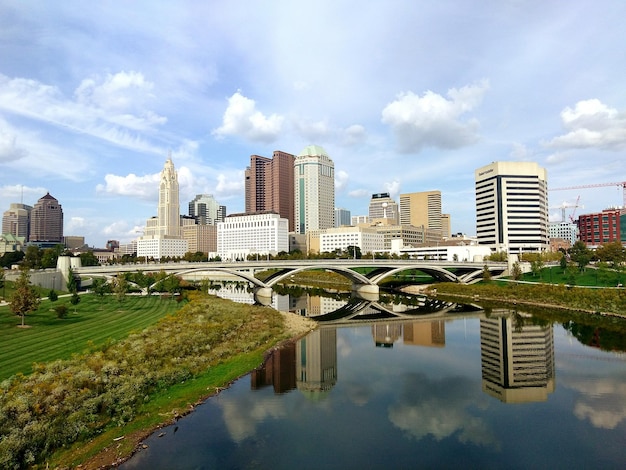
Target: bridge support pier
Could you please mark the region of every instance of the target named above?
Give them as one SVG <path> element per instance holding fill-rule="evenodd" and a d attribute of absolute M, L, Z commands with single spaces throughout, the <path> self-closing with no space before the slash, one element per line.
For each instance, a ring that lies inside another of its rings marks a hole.
<path fill-rule="evenodd" d="M 254 289 L 254 295 L 255 301 L 261 304 L 266 306 L 271 305 L 273 290 L 269 287 L 258 287 Z"/>
<path fill-rule="evenodd" d="M 378 296 L 379 292 L 379 286 L 374 284 L 360 284 L 354 283 L 352 286 L 352 291 L 356 293 L 357 295 L 370 296 L 374 294 Z"/>

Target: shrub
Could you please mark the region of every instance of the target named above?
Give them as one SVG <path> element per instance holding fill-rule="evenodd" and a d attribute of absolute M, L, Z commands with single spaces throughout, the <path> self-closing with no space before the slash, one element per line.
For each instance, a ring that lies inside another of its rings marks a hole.
<path fill-rule="evenodd" d="M 54 308 L 58 318 L 62 319 L 67 317 L 68 309 L 66 305 L 59 305 Z"/>

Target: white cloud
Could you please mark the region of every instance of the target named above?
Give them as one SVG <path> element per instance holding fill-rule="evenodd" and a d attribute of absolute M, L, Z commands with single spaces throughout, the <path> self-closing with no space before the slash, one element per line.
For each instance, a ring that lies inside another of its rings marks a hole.
<path fill-rule="evenodd" d="M 364 142 L 366 138 L 366 134 L 364 126 L 354 124 L 350 126 L 343 131 L 342 145 L 349 146 L 356 145 Z"/>
<path fill-rule="evenodd" d="M 116 145 L 142 151 L 162 153 L 137 133 L 151 131 L 154 127 L 165 123 L 166 119 L 146 107 L 151 97 L 149 92 L 152 85 L 135 72 L 121 72 L 114 75 L 110 75 L 101 83 L 94 78 L 83 81 L 76 90 L 73 99 L 66 98 L 58 88 L 31 79 L 17 78 L 12 79 L 0 73 L 0 109 L 78 133 L 85 134 L 104 140 Z"/>
<path fill-rule="evenodd" d="M 357 189 L 349 192 L 348 195 L 352 198 L 361 199 L 365 197 L 369 194 L 367 190 L 365 189 Z"/>
<path fill-rule="evenodd" d="M 261 142 L 270 143 L 276 140 L 282 128 L 284 117 L 276 114 L 266 116 L 256 109 L 256 105 L 255 101 L 244 96 L 238 91 L 231 96 L 228 100 L 228 106 L 223 116 L 222 125 L 218 128 L 213 130 L 212 134 L 218 137 L 233 136 L 239 136 L 255 142 Z"/>
<path fill-rule="evenodd" d="M 11 202 L 24 200 L 28 205 L 32 199 L 37 200 L 46 194 L 47 190 L 43 187 L 31 187 L 19 185 L 9 185 L 0 187 L 0 199 L 10 200 Z"/>
<path fill-rule="evenodd" d="M 557 148 L 572 149 L 596 148 L 600 149 L 618 151 L 626 148 L 626 112 L 620 112 L 613 108 L 610 108 L 597 99 L 590 99 L 577 102 L 574 108 L 566 107 L 561 113 L 562 124 L 569 132 L 555 138 L 548 142 L 548 146 Z"/>
<path fill-rule="evenodd" d="M 340 170 L 335 172 L 335 189 L 336 191 L 340 191 L 344 189 L 348 183 L 349 177 L 348 173 L 342 170 Z"/>
<path fill-rule="evenodd" d="M 532 156 L 532 152 L 524 145 L 520 143 L 513 143 L 512 149 L 510 153 L 510 157 L 516 160 L 523 160 L 521 161 L 528 160 Z"/>
<path fill-rule="evenodd" d="M 219 174 L 217 178 L 216 193 L 216 197 L 228 198 L 234 196 L 238 197 L 242 196 L 244 189 L 244 179 L 243 174 L 238 174 L 234 176 L 230 175 L 228 176 L 224 174 Z"/>
<path fill-rule="evenodd" d="M 15 133 L 8 129 L 6 123 L 0 120 L 0 162 L 6 162 L 18 160 L 22 158 L 26 155 L 26 151 L 18 146 L 17 141 L 17 137 Z"/>
<path fill-rule="evenodd" d="M 387 105 L 382 112 L 382 122 L 390 126 L 396 136 L 398 151 L 402 153 L 417 153 L 425 147 L 435 147 L 447 149 L 454 149 L 469 145 L 477 141 L 478 123 L 474 118 L 464 122 L 459 119 L 462 115 L 472 110 L 479 105 L 488 87 L 487 81 L 483 81 L 478 84 L 466 86 L 460 89 L 450 89 L 447 94 L 448 99 L 429 90 L 421 97 L 411 92 L 401 93 L 396 100 Z"/>
<path fill-rule="evenodd" d="M 386 192 L 388 192 L 389 193 L 391 198 L 396 199 L 398 196 L 400 192 L 400 182 L 396 180 L 395 180 L 391 182 L 388 182 L 384 184 Z"/>
<path fill-rule="evenodd" d="M 100 184 L 96 186 L 96 191 L 101 194 L 127 196 L 148 200 L 155 200 L 158 196 L 158 189 L 160 178 L 160 173 L 150 174 L 152 175 L 138 176 L 134 174 L 130 174 L 126 176 L 121 176 L 110 174 L 105 175 L 105 184 Z"/>

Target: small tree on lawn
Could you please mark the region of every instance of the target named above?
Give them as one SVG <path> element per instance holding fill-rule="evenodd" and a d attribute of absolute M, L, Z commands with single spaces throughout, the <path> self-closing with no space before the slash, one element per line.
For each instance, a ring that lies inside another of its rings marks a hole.
<path fill-rule="evenodd" d="M 483 273 L 482 278 L 483 276 L 483 281 L 487 282 L 491 281 L 492 277 L 491 272 L 486 264 L 483 268 Z"/>
<path fill-rule="evenodd" d="M 11 311 L 17 315 L 20 315 L 22 320 L 21 327 L 24 327 L 24 319 L 25 315 L 37 309 L 40 303 L 40 298 L 38 292 L 30 282 L 30 275 L 27 269 L 21 271 L 20 275 L 15 283 L 15 288 L 10 305 Z"/>
<path fill-rule="evenodd" d="M 125 277 L 121 273 L 115 278 L 113 286 L 113 291 L 116 297 L 119 302 L 123 302 L 128 291 L 128 283 Z"/>
<path fill-rule="evenodd" d="M 58 295 L 54 289 L 49 290 L 48 299 L 52 302 L 54 302 L 58 300 Z"/>
<path fill-rule="evenodd" d="M 69 267 L 68 276 L 68 280 L 66 285 L 69 292 L 73 293 L 77 292 L 77 288 L 78 288 L 76 279 L 74 275 L 74 271 L 70 268 Z"/>
<path fill-rule="evenodd" d="M 516 261 L 513 265 L 512 268 L 511 276 L 513 280 L 517 280 L 521 279 L 522 275 L 522 271 L 519 262 Z"/>

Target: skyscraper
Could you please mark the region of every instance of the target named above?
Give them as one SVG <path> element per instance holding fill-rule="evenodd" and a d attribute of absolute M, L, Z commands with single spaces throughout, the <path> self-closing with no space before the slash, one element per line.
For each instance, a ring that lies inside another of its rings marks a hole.
<path fill-rule="evenodd" d="M 211 194 L 197 194 L 193 200 L 189 202 L 189 216 L 193 217 L 198 225 L 215 225 L 219 221 L 224 221 L 226 210 L 226 206 L 220 206 Z"/>
<path fill-rule="evenodd" d="M 29 241 L 34 242 L 46 242 L 61 243 L 63 240 L 63 213 L 62 208 L 57 199 L 56 199 L 48 193 L 38 200 L 31 212 Z"/>
<path fill-rule="evenodd" d="M 373 221 L 376 219 L 386 219 L 390 221 L 392 225 L 397 225 L 399 221 L 398 208 L 397 202 L 391 198 L 389 193 L 376 193 L 371 196 L 369 207 L 369 220 Z"/>
<path fill-rule="evenodd" d="M 547 186 L 547 171 L 533 162 L 495 162 L 475 170 L 477 228 L 477 237 L 480 245 L 490 245 L 493 251 L 505 251 L 509 253 L 536 252 L 546 250 L 549 246 Z"/>
<path fill-rule="evenodd" d="M 179 188 L 177 176 L 170 154 L 161 173 L 159 189 L 158 216 L 158 235 L 180 236 L 180 217 Z"/>
<path fill-rule="evenodd" d="M 30 224 L 30 217 L 33 207 L 19 203 L 11 203 L 9 209 L 3 213 L 2 228 L 2 234 L 10 234 L 19 237 L 23 237 L 27 241 L 29 240 Z"/>
<path fill-rule="evenodd" d="M 418 227 L 422 226 L 429 229 L 443 231 L 442 218 L 442 212 L 441 191 L 425 191 L 423 192 L 406 193 L 400 195 L 400 224 Z"/>
<path fill-rule="evenodd" d="M 144 235 L 137 240 L 137 256 L 159 260 L 163 258 L 184 256 L 188 249 L 188 242 L 181 235 L 181 223 L 179 199 L 179 188 L 176 170 L 169 154 L 161 174 L 159 186 L 159 198 L 157 210 L 157 216 L 147 220 Z"/>
<path fill-rule="evenodd" d="M 347 226 L 351 225 L 351 213 L 348 209 L 340 208 L 335 208 L 335 227 Z"/>
<path fill-rule="evenodd" d="M 334 163 L 322 147 L 315 145 L 309 145 L 295 158 L 294 171 L 295 195 L 295 232 L 303 234 L 313 230 L 332 228 L 334 224 L 335 193 L 334 188 Z"/>
<path fill-rule="evenodd" d="M 272 159 L 256 155 L 250 155 L 250 166 L 245 169 L 245 213 L 252 214 L 273 211 L 289 221 L 289 230 L 294 231 L 294 155 L 280 151 L 274 151 Z"/>

